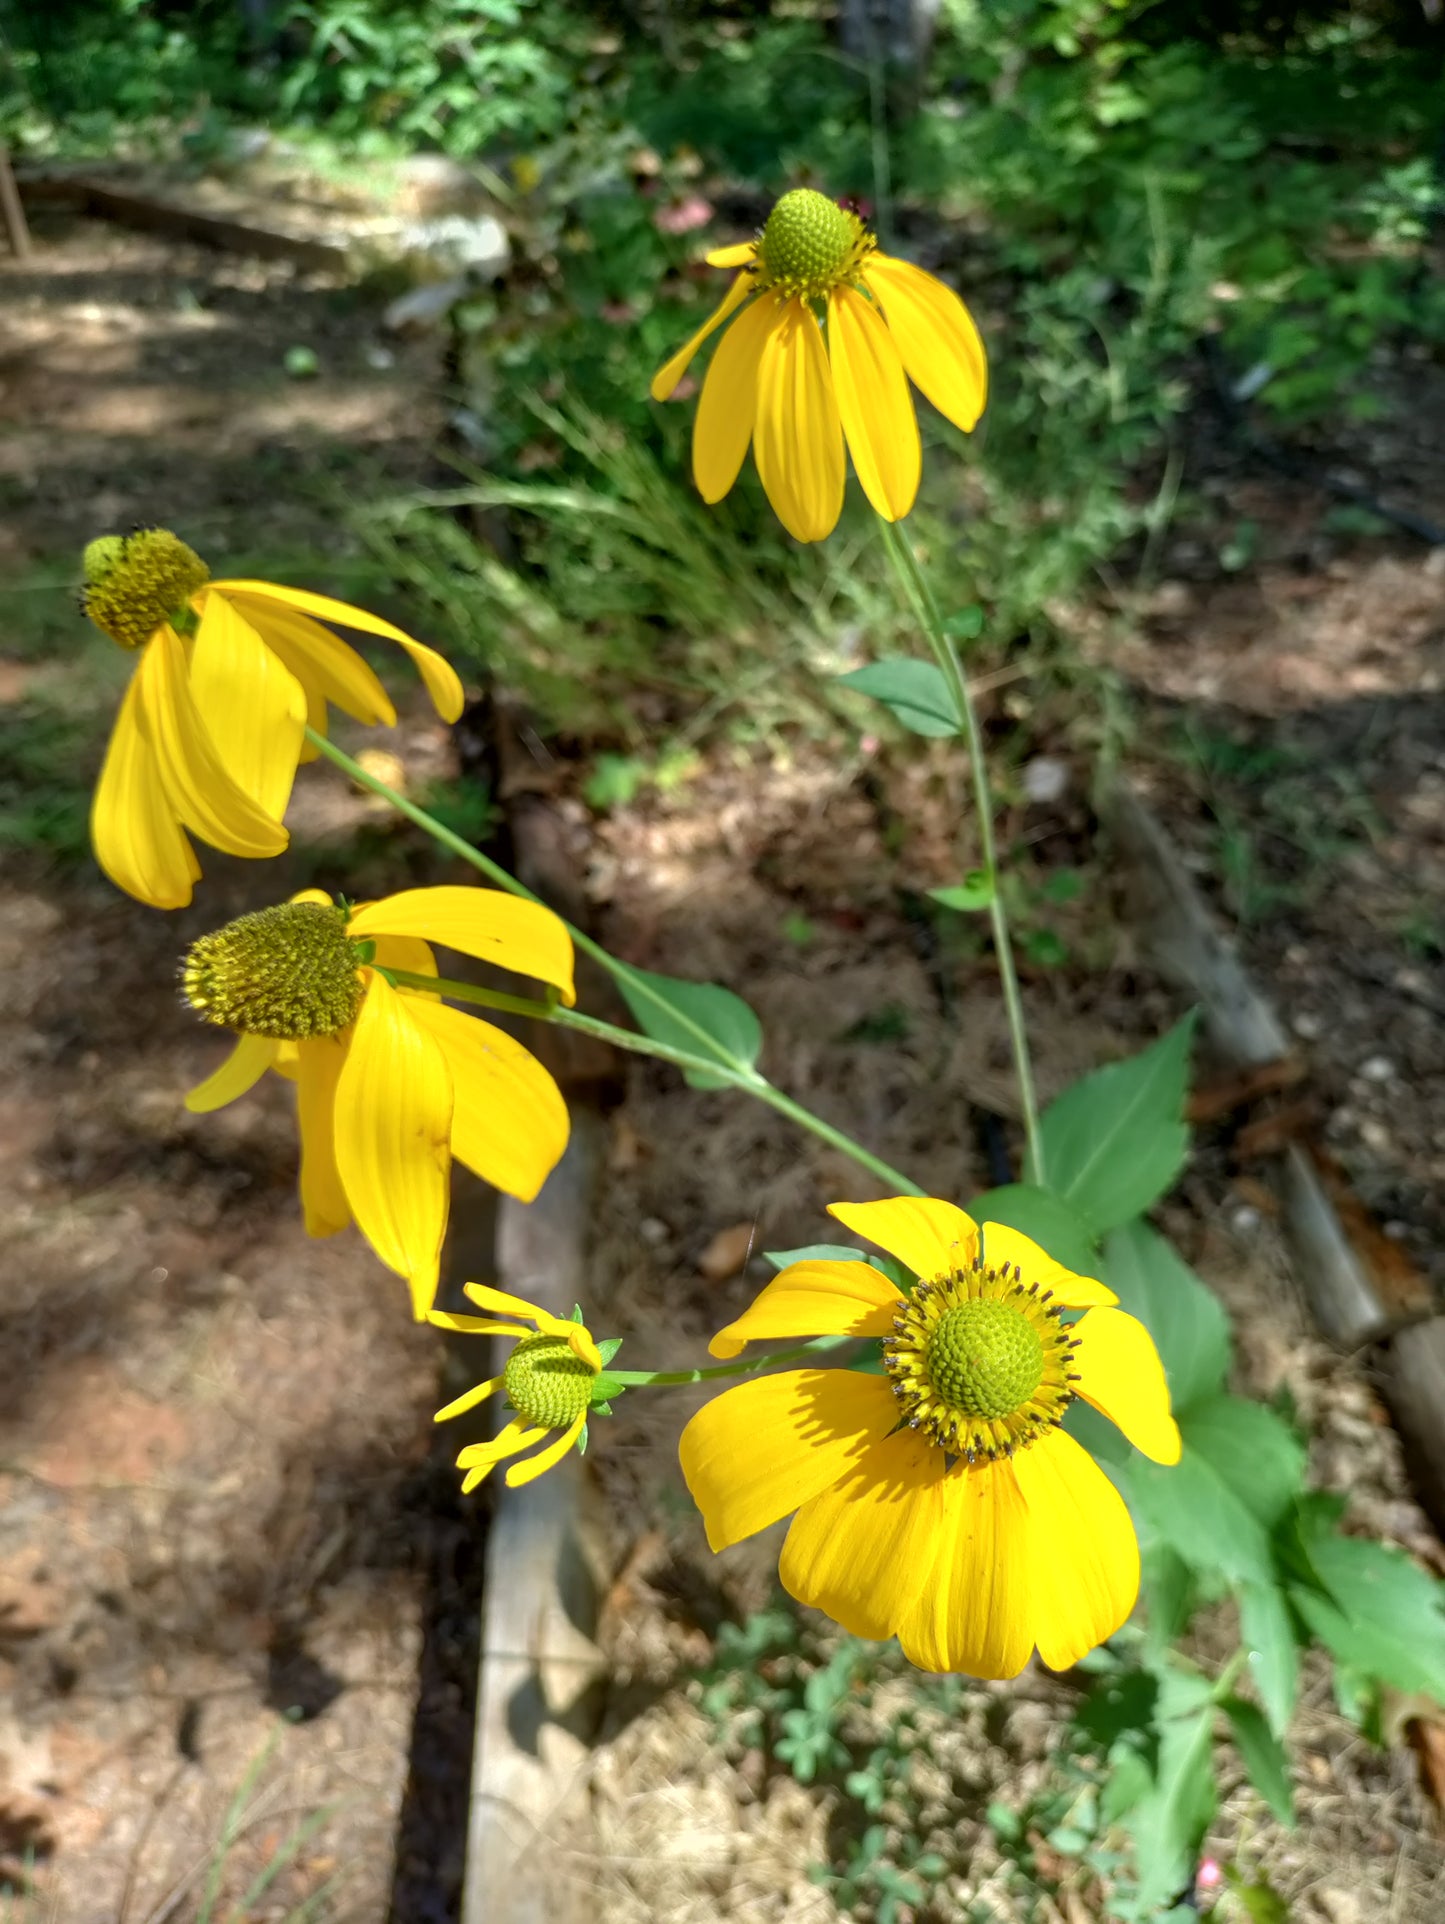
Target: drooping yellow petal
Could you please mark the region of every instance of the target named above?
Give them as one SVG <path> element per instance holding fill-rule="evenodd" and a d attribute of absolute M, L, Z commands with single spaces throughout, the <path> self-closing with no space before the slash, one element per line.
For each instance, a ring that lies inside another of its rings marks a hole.
<path fill-rule="evenodd" d="M 986 1222 L 982 1229 L 982 1245 L 984 1260 L 989 1268 L 1000 1270 L 1016 1269 L 1025 1285 L 1037 1283 L 1041 1290 L 1047 1290 L 1062 1307 L 1085 1308 L 1113 1305 L 1118 1297 L 1098 1280 L 1078 1275 L 1056 1261 L 1039 1245 L 1020 1231 L 1000 1224 Z"/>
<path fill-rule="evenodd" d="M 186 906 L 202 870 L 163 788 L 160 769 L 142 728 L 138 679 L 133 677 L 122 699 L 92 804 L 90 823 L 94 854 L 103 872 L 122 890 L 153 907 L 168 909 Z"/>
<path fill-rule="evenodd" d="M 871 1443 L 887 1435 L 898 1419 L 898 1405 L 885 1379 L 847 1370 L 808 1369 L 757 1378 L 730 1389 L 703 1406 L 684 1428 L 679 1444 L 680 1465 L 692 1497 L 702 1514 L 711 1548 L 718 1552 L 795 1510 L 841 1478 Z"/>
<path fill-rule="evenodd" d="M 399 995 L 378 973 L 372 971 L 337 1087 L 335 1105 L 335 1161 L 356 1222 L 382 1261 L 408 1279 L 416 1319 L 424 1319 L 436 1295 L 440 1251 L 447 1219 L 452 1086 L 445 1059 L 437 1041 L 414 1020 L 415 1005 Z"/>
<path fill-rule="evenodd" d="M 565 1101 L 551 1076 L 520 1042 L 493 1025 L 438 1001 L 408 997 L 413 1019 L 436 1039 L 448 1061 L 454 1091 L 451 1143 L 453 1156 L 485 1180 L 525 1202 L 532 1201 L 564 1152 L 570 1130 Z"/>
<path fill-rule="evenodd" d="M 540 1333 L 562 1337 L 577 1356 L 595 1370 L 601 1370 L 602 1361 L 594 1339 L 584 1325 L 569 1318 L 559 1317 L 539 1306 L 489 1286 L 469 1282 L 463 1285 L 463 1293 L 482 1307 L 525 1318 L 533 1322 Z M 513 1335 L 524 1340 L 531 1331 L 488 1324 L 462 1316 L 450 1320 L 446 1325 Z M 441 1321 L 443 1312 L 433 1312 L 431 1320 Z"/>
<path fill-rule="evenodd" d="M 473 1386 L 434 1414 L 434 1422 L 440 1423 L 468 1411 L 491 1397 L 505 1380 L 501 1375 Z M 435 1323 L 437 1317 L 434 1311 L 428 1320 Z"/>
<path fill-rule="evenodd" d="M 834 529 L 842 506 L 845 475 L 843 434 L 821 329 L 811 310 L 799 299 L 784 304 L 781 322 L 768 330 L 758 368 L 754 454 L 758 472 L 772 507 L 789 532 L 800 541 L 822 540 Z"/>
<path fill-rule="evenodd" d="M 1144 1324 L 1119 1309 L 1097 1308 L 1082 1317 L 1071 1333 L 1077 1345 L 1071 1367 L 1080 1377 L 1076 1387 L 1081 1397 L 1113 1422 L 1134 1445 L 1158 1463 L 1173 1465 L 1179 1461 L 1182 1446 L 1178 1427 L 1172 1415 L 1167 1381 L 1159 1354 Z"/>
<path fill-rule="evenodd" d="M 462 1484 L 462 1493 L 466 1494 L 479 1485 L 501 1461 L 522 1451 L 549 1434 L 545 1427 L 532 1426 L 527 1418 L 519 1416 L 511 1420 L 490 1442 L 471 1446 L 458 1454 L 457 1465 L 467 1471 Z"/>
<path fill-rule="evenodd" d="M 448 662 L 436 651 L 414 639 L 393 624 L 358 607 L 312 592 L 266 582 L 231 580 L 209 583 L 212 592 L 246 594 L 290 607 L 323 622 L 329 622 L 394 641 L 403 648 L 417 668 L 439 715 L 448 723 L 457 720 L 465 703 L 461 682 Z"/>
<path fill-rule="evenodd" d="M 274 1064 L 279 1046 L 274 1039 L 242 1034 L 221 1066 L 186 1095 L 184 1105 L 189 1112 L 199 1114 L 213 1112 L 246 1094 Z"/>
<path fill-rule="evenodd" d="M 802 1506 L 790 1527 L 778 1567 L 782 1584 L 796 1600 L 819 1609 L 852 1634 L 879 1641 L 892 1636 L 911 1611 L 931 1567 L 942 1518 L 943 1457 L 937 1448 L 907 1430 L 870 1444 L 838 1481 Z"/>
<path fill-rule="evenodd" d="M 897 1631 L 906 1656 L 922 1670 L 998 1679 L 1016 1676 L 1028 1662 L 1034 1646 L 1031 1612 L 1030 1520 L 1011 1463 L 1008 1459 L 973 1467 L 957 1464 L 940 1486 L 941 1525 L 935 1541 L 935 1552 L 913 1610 Z"/>
<path fill-rule="evenodd" d="M 716 1334 L 708 1347 L 711 1355 L 724 1359 L 738 1356 L 748 1341 L 836 1334 L 887 1336 L 899 1305 L 899 1290 L 883 1276 L 864 1262 L 818 1260 L 795 1263 L 778 1273 L 743 1314 Z"/>
<path fill-rule="evenodd" d="M 1056 1670 L 1065 1670 L 1118 1629 L 1130 1614 L 1139 1588 L 1138 1542 L 1121 1496 L 1088 1454 L 1066 1431 L 1054 1430 L 1015 1454 L 1012 1465 L 1028 1511 L 1029 1585 L 1034 1639 L 1044 1662 Z"/>
<path fill-rule="evenodd" d="M 770 331 L 782 322 L 783 308 L 767 294 L 752 305 L 729 327 L 714 353 L 706 375 L 694 422 L 692 450 L 694 479 L 704 501 L 712 505 L 723 498 L 735 482 L 752 437 L 757 408 L 757 378 L 763 346 Z"/>
<path fill-rule="evenodd" d="M 828 342 L 830 363 L 843 430 L 858 478 L 871 504 L 883 518 L 892 522 L 911 512 L 921 477 L 921 445 L 914 407 L 899 350 L 877 308 L 845 283 L 834 290 L 829 299 Z"/>
<path fill-rule="evenodd" d="M 325 729 L 324 702 L 329 701 L 365 725 L 395 725 L 395 707 L 371 667 L 352 646 L 314 620 L 273 600 L 252 595 L 238 594 L 227 597 L 253 626 L 264 633 L 264 639 L 307 690 L 312 723 Z M 322 704 L 321 722 L 317 724 L 314 701 L 319 698 Z"/>
<path fill-rule="evenodd" d="M 301 1149 L 299 1187 L 306 1231 L 312 1237 L 325 1238 L 349 1226 L 352 1212 L 336 1162 L 335 1125 L 337 1090 L 346 1057 L 346 1047 L 335 1037 L 323 1037 L 299 1042 L 297 1056 L 297 1107 Z"/>
<path fill-rule="evenodd" d="M 348 934 L 356 940 L 378 934 L 421 936 L 516 973 L 540 979 L 558 988 L 569 1007 L 575 1000 L 572 938 L 561 918 L 542 905 L 496 890 L 463 886 L 444 886 L 404 891 L 356 910 L 348 922 Z"/>
<path fill-rule="evenodd" d="M 232 780 L 223 766 L 191 694 L 185 653 L 179 636 L 167 625 L 158 630 L 143 650 L 136 672 L 142 727 L 154 754 L 166 794 L 180 822 L 213 846 L 236 855 L 257 858 L 273 856 L 288 846 L 287 830 Z"/>
<path fill-rule="evenodd" d="M 708 319 L 653 377 L 650 388 L 652 398 L 660 402 L 669 398 L 700 346 L 753 292 L 755 283 L 752 274 L 741 273 L 734 280 L 720 304 Z"/>
<path fill-rule="evenodd" d="M 756 254 L 757 244 L 755 240 L 727 245 L 711 250 L 704 257 L 708 265 L 722 269 L 742 267 L 752 262 Z"/>
<path fill-rule="evenodd" d="M 876 252 L 863 263 L 861 278 L 881 303 L 888 328 L 896 342 L 909 377 L 942 414 L 965 432 L 974 428 L 987 400 L 987 363 L 983 343 L 970 314 L 956 293 L 913 264 Z"/>
<path fill-rule="evenodd" d="M 190 690 L 223 766 L 235 783 L 277 821 L 284 817 L 298 765 L 307 715 L 307 697 L 301 684 L 244 617 L 223 596 L 209 596 L 190 653 Z"/>
<path fill-rule="evenodd" d="M 587 1419 L 587 1412 L 583 1410 L 552 1443 L 524 1462 L 513 1464 L 506 1473 L 505 1482 L 509 1488 L 519 1488 L 525 1486 L 556 1465 L 576 1444 Z"/>
<path fill-rule="evenodd" d="M 900 1261 L 922 1280 L 930 1280 L 954 1271 L 972 1269 L 978 1250 L 977 1226 L 966 1213 L 950 1202 L 931 1198 L 898 1197 L 872 1203 L 829 1205 L 829 1214 Z"/>

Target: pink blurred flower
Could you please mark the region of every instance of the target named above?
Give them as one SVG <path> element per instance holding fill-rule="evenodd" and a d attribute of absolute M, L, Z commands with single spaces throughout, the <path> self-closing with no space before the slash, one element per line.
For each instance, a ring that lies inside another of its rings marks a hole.
<path fill-rule="evenodd" d="M 1223 1872 L 1219 1862 L 1209 1856 L 1200 1861 L 1196 1874 L 1196 1889 L 1202 1892 L 1214 1889 L 1222 1882 Z"/>
<path fill-rule="evenodd" d="M 706 199 L 696 194 L 689 194 L 681 201 L 659 209 L 652 218 L 657 230 L 669 236 L 680 236 L 694 231 L 706 225 L 713 217 L 714 209 Z"/>

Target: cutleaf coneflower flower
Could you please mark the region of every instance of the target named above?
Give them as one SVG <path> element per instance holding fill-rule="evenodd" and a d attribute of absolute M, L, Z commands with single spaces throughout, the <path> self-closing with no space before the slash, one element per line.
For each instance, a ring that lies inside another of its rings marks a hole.
<path fill-rule="evenodd" d="M 200 872 L 189 834 L 227 853 L 251 857 L 274 856 L 287 846 L 284 816 L 298 764 L 316 752 L 304 739 L 307 723 L 324 735 L 330 703 L 365 724 L 395 723 L 395 709 L 367 661 L 325 624 L 334 623 L 391 640 L 411 656 L 442 719 L 454 722 L 464 705 L 461 683 L 445 659 L 380 617 L 325 596 L 253 579 L 211 581 L 207 564 L 171 531 L 155 528 L 91 541 L 84 554 L 83 608 L 98 628 L 139 659 L 116 721 L 91 810 L 92 841 L 100 867 L 120 888 L 154 907 L 186 906 Z"/>
<path fill-rule="evenodd" d="M 530 1201 L 562 1154 L 570 1132 L 565 1104 L 553 1078 L 517 1040 L 487 1021 L 449 1006 L 432 993 L 391 983 L 387 968 L 435 977 L 432 941 L 554 986 L 569 1005 L 574 999 L 572 942 L 564 922 L 544 906 L 497 891 L 453 886 L 409 890 L 357 908 L 335 903 L 318 890 L 241 918 L 192 945 L 181 970 L 184 996 L 205 1020 L 237 1033 L 236 1046 L 219 1068 L 185 1098 L 188 1110 L 203 1114 L 236 1100 L 271 1069 L 295 1083 L 301 1144 L 300 1193 L 306 1230 L 327 1237 L 354 1221 L 382 1261 L 406 1278 L 417 1318 L 425 1318 L 436 1296 L 452 1156 L 505 1192 Z"/>
<path fill-rule="evenodd" d="M 716 312 L 655 375 L 650 390 L 657 401 L 670 397 L 702 343 L 724 322 L 732 322 L 713 354 L 698 403 L 693 436 L 693 475 L 705 502 L 716 503 L 732 489 L 751 442 L 760 478 L 775 512 L 795 539 L 816 542 L 831 532 L 842 509 L 846 446 L 865 494 L 880 515 L 893 522 L 911 510 L 921 476 L 921 446 L 909 381 L 953 424 L 970 431 L 983 411 L 987 393 L 986 355 L 978 331 L 962 300 L 941 281 L 908 262 L 881 252 L 858 215 L 806 187 L 782 195 L 756 240 L 712 251 L 709 265 L 740 270 Z"/>
<path fill-rule="evenodd" d="M 831 1208 L 833 1216 L 895 1257 L 919 1278 L 909 1293 L 864 1262 L 809 1260 L 787 1267 L 711 1345 L 716 1356 L 735 1357 L 749 1340 L 838 1334 L 882 1338 L 882 1374 L 847 1368 L 787 1370 L 738 1384 L 702 1407 L 682 1432 L 681 1467 L 717 1551 L 793 1513 L 779 1568 L 786 1589 L 860 1637 L 897 1638 L 920 1669 L 1005 1679 L 1020 1672 L 1036 1648 L 1046 1665 L 1064 1670 L 1120 1627 L 1133 1607 L 1139 1582 L 1138 1540 L 1119 1492 L 1061 1422 L 1076 1397 L 1094 1406 L 1155 1462 L 1176 1463 L 1181 1447 L 1162 1366 L 1148 1332 L 1100 1282 L 1071 1273 L 1020 1232 L 995 1223 L 978 1224 L 945 1200 L 903 1198 Z"/>

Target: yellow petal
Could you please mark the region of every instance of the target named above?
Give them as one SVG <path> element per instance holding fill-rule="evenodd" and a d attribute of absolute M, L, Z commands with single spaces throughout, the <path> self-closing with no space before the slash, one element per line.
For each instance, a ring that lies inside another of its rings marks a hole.
<path fill-rule="evenodd" d="M 900 1261 L 922 1280 L 933 1280 L 951 1272 L 972 1269 L 977 1255 L 977 1225 L 953 1203 L 937 1199 L 901 1197 L 872 1203 L 829 1205 L 829 1214 Z"/>
<path fill-rule="evenodd" d="M 871 504 L 885 520 L 894 521 L 910 513 L 921 478 L 921 445 L 914 408 L 899 351 L 877 308 L 852 288 L 843 284 L 830 295 L 828 330 L 829 358 L 840 417 L 857 476 Z"/>
<path fill-rule="evenodd" d="M 525 1340 L 533 1334 L 532 1330 L 506 1323 L 460 1313 L 445 1312 L 434 1309 L 428 1312 L 427 1321 L 435 1326 L 461 1333 L 478 1334 L 492 1334 L 510 1337 L 517 1340 Z"/>
<path fill-rule="evenodd" d="M 297 1047 L 297 1103 L 301 1150 L 299 1188 L 307 1234 L 321 1239 L 348 1227 L 353 1216 L 336 1162 L 335 1125 L 337 1087 L 346 1060 L 346 1048 L 334 1037 L 303 1040 Z"/>
<path fill-rule="evenodd" d="M 1024 1668 L 1033 1651 L 1029 1517 L 1010 1460 L 968 1468 L 960 1463 L 943 1480 L 940 1505 L 942 1522 L 936 1538 L 934 1556 L 912 1613 L 898 1628 L 904 1653 L 922 1670 L 997 1679 L 1013 1677 Z"/>
<path fill-rule="evenodd" d="M 514 1464 L 506 1473 L 505 1481 L 509 1488 L 522 1488 L 553 1467 L 575 1446 L 587 1419 L 585 1410 L 575 1418 L 569 1426 L 555 1441 L 523 1463 Z"/>
<path fill-rule="evenodd" d="M 282 604 L 324 622 L 330 622 L 392 640 L 404 649 L 418 670 L 439 715 L 450 723 L 458 719 L 465 703 L 461 682 L 445 658 L 381 617 L 334 598 L 273 583 L 240 580 L 211 582 L 211 592 L 246 594 Z"/>
<path fill-rule="evenodd" d="M 810 309 L 797 300 L 785 303 L 781 321 L 768 331 L 758 369 L 754 456 L 768 499 L 787 530 L 799 541 L 821 540 L 831 532 L 842 509 L 845 473 L 843 434 L 821 329 Z"/>
<path fill-rule="evenodd" d="M 1043 1661 L 1056 1670 L 1067 1669 L 1117 1630 L 1129 1616 L 1138 1592 L 1139 1562 L 1137 1539 L 1121 1496 L 1088 1454 L 1066 1431 L 1055 1430 L 1015 1454 L 1012 1465 L 1028 1511 L 1030 1590 L 1034 1637 Z"/>
<path fill-rule="evenodd" d="M 501 1387 L 504 1379 L 501 1375 L 474 1386 L 435 1413 L 433 1421 L 438 1423 L 448 1420 L 473 1408 L 489 1398 Z M 432 1314 L 428 1321 L 435 1321 L 435 1313 Z"/>
<path fill-rule="evenodd" d="M 159 767 L 141 726 L 138 680 L 133 676 L 121 703 L 91 807 L 91 836 L 96 859 L 103 872 L 121 889 L 151 906 L 168 909 L 186 906 L 202 870 L 164 790 Z"/>
<path fill-rule="evenodd" d="M 982 340 L 966 306 L 950 288 L 912 264 L 877 252 L 869 256 L 861 271 L 866 286 L 880 301 L 889 330 L 897 344 L 908 376 L 941 413 L 965 431 L 974 428 L 987 399 L 987 362 Z"/>
<path fill-rule="evenodd" d="M 394 725 L 396 716 L 393 704 L 371 667 L 354 648 L 316 621 L 277 602 L 252 595 L 240 594 L 228 597 L 251 625 L 264 633 L 264 639 L 307 690 L 311 723 L 325 732 L 325 703 L 329 701 L 365 725 Z M 316 701 L 321 705 L 321 722 L 316 721 Z"/>
<path fill-rule="evenodd" d="M 650 390 L 653 400 L 666 401 L 671 394 L 700 346 L 754 291 L 755 282 L 752 274 L 742 273 L 737 276 L 718 307 L 709 318 L 663 366 L 652 379 Z"/>
<path fill-rule="evenodd" d="M 482 1308 L 538 1322 L 547 1318 L 548 1312 L 522 1298 L 488 1285 L 468 1282 L 463 1285 L 463 1293 Z"/>
<path fill-rule="evenodd" d="M 1132 1316 L 1118 1309 L 1100 1308 L 1088 1312 L 1071 1331 L 1076 1346 L 1070 1367 L 1079 1375 L 1078 1394 L 1113 1422 L 1135 1446 L 1158 1463 L 1178 1463 L 1182 1448 L 1179 1429 L 1171 1413 L 1167 1379 L 1155 1345 L 1145 1326 Z"/>
<path fill-rule="evenodd" d="M 907 1430 L 871 1444 L 837 1482 L 802 1506 L 791 1524 L 780 1560 L 779 1574 L 784 1587 L 799 1601 L 821 1610 L 853 1635 L 880 1641 L 892 1636 L 909 1614 L 929 1573 L 942 1520 L 943 1453 Z"/>
<path fill-rule="evenodd" d="M 898 1417 L 898 1405 L 885 1379 L 847 1370 L 809 1369 L 762 1377 L 738 1385 L 705 1404 L 684 1427 L 679 1445 L 681 1467 L 691 1495 L 702 1514 L 711 1548 L 717 1552 L 789 1514 L 842 1478 L 870 1444 L 891 1431 Z"/>
<path fill-rule="evenodd" d="M 274 856 L 288 845 L 287 831 L 233 781 L 224 768 L 189 690 L 186 656 L 180 638 L 169 626 L 160 628 L 143 650 L 136 674 L 143 730 L 154 753 L 166 794 L 179 820 L 209 844 L 232 854 L 256 858 Z"/>
<path fill-rule="evenodd" d="M 558 988 L 569 1007 L 575 1000 L 572 939 L 565 923 L 545 906 L 500 891 L 463 886 L 444 886 L 404 891 L 360 908 L 350 917 L 347 934 L 356 939 L 378 934 L 421 936 L 516 973 L 539 979 Z"/>
<path fill-rule="evenodd" d="M 249 1091 L 275 1061 L 278 1045 L 274 1039 L 243 1034 L 219 1068 L 187 1094 L 184 1106 L 191 1113 L 209 1113 L 230 1103 Z"/>
<path fill-rule="evenodd" d="M 807 1337 L 831 1334 L 882 1336 L 891 1333 L 894 1316 L 901 1307 L 898 1289 L 876 1270 L 861 1262 L 820 1260 L 793 1263 L 772 1280 L 742 1315 L 716 1334 L 709 1345 L 710 1354 L 721 1359 L 738 1356 L 748 1341 L 782 1337 Z"/>
<path fill-rule="evenodd" d="M 1096 1279 L 1079 1276 L 1056 1261 L 1041 1247 L 1021 1232 L 1003 1225 L 985 1222 L 982 1231 L 983 1256 L 988 1267 L 1000 1270 L 1015 1269 L 1024 1285 L 1036 1283 L 1065 1308 L 1084 1308 L 1113 1305 L 1118 1300 L 1115 1294 Z"/>
<path fill-rule="evenodd" d="M 286 812 L 299 760 L 307 714 L 307 697 L 300 682 L 246 620 L 223 596 L 209 596 L 190 655 L 190 690 L 224 770 L 269 815 L 279 821 Z"/>
<path fill-rule="evenodd" d="M 335 1142 L 337 1167 L 356 1222 L 383 1262 L 408 1279 L 417 1320 L 424 1319 L 436 1296 L 440 1251 L 447 1219 L 452 1082 L 440 1046 L 413 1019 L 414 1009 L 375 971 L 370 977 L 336 1091 Z"/>
<path fill-rule="evenodd" d="M 382 935 L 374 937 L 374 961 L 382 968 L 435 977 L 438 972 L 435 956 L 429 944 L 418 938 L 406 936 Z M 439 999 L 428 992 L 408 987 L 402 991 L 407 997 L 435 1001 Z"/>
<path fill-rule="evenodd" d="M 728 245 L 709 251 L 704 257 L 708 265 L 717 268 L 735 268 L 747 265 L 753 261 L 756 255 L 757 241 L 753 240 Z"/>
<path fill-rule="evenodd" d="M 441 1046 L 450 1070 L 454 1092 L 451 1143 L 453 1155 L 483 1179 L 528 1203 L 534 1198 L 560 1158 L 568 1140 L 569 1120 L 565 1102 L 552 1077 L 521 1043 L 493 1025 L 435 1000 L 407 997 L 411 1015 Z"/>
<path fill-rule="evenodd" d="M 529 1426 L 529 1419 L 518 1417 L 511 1420 L 490 1443 L 476 1445 L 461 1451 L 456 1464 L 467 1472 L 462 1485 L 463 1494 L 468 1493 L 482 1482 L 499 1462 L 522 1451 L 548 1434 L 544 1427 Z"/>
<path fill-rule="evenodd" d="M 708 368 L 694 421 L 693 440 L 693 474 L 702 499 L 710 505 L 722 499 L 734 484 L 753 433 L 757 404 L 757 383 L 760 358 L 767 335 L 781 321 L 782 309 L 770 296 L 763 297 L 737 319 L 722 338 Z"/>

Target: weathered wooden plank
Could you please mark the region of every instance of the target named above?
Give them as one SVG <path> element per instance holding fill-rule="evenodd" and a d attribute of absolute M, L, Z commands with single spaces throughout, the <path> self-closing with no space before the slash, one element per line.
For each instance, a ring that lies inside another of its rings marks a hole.
<path fill-rule="evenodd" d="M 1415 1492 L 1437 1529 L 1445 1532 L 1445 1317 L 1437 1316 L 1396 1332 L 1379 1357 L 1381 1385 L 1402 1441 Z"/>

